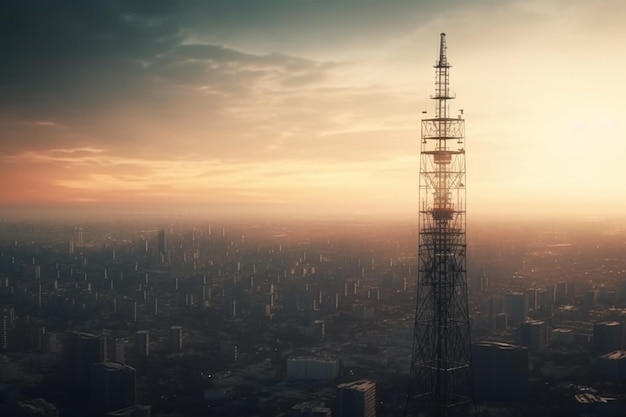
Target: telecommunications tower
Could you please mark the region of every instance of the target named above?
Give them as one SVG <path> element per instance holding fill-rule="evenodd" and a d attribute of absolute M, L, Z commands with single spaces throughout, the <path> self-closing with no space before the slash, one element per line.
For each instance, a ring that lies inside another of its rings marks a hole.
<path fill-rule="evenodd" d="M 435 94 L 431 96 L 436 106 L 433 118 L 424 118 L 421 123 L 421 145 L 419 195 L 418 282 L 409 388 L 406 411 L 408 415 L 443 416 L 467 415 L 473 402 L 470 362 L 470 333 L 467 286 L 466 259 L 466 231 L 464 122 L 461 109 L 457 118 L 449 115 L 449 100 L 455 98 L 449 91 L 449 65 L 446 55 L 446 38 L 443 32 L 440 36 L 439 58 L 436 64 Z"/>

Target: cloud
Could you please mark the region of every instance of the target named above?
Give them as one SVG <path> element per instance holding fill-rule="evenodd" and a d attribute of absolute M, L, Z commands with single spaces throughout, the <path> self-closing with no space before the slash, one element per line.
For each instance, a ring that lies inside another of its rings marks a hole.
<path fill-rule="evenodd" d="M 328 62 L 321 62 L 288 55 L 275 53 L 259 55 L 246 53 L 219 45 L 203 44 L 183 44 L 174 48 L 169 52 L 160 56 L 152 62 L 148 63 L 148 67 L 155 76 L 164 78 L 170 81 L 186 85 L 199 86 L 206 90 L 227 95 L 240 94 L 238 95 L 250 94 L 257 87 L 268 86 L 272 84 L 282 87 L 299 87 L 319 83 L 325 80 L 329 72 L 340 64 Z"/>
<path fill-rule="evenodd" d="M 318 31 L 326 36 L 321 20 L 335 31 L 341 29 L 348 37 L 363 36 L 368 39 L 380 30 L 400 30 L 386 23 L 401 15 L 410 21 L 418 14 L 423 19 L 451 6 L 454 2 L 416 6 L 413 1 L 400 1 L 390 7 L 377 1 L 266 2 L 120 1 L 80 2 L 65 0 L 52 6 L 46 1 L 36 1 L 27 8 L 23 2 L 10 0 L 0 5 L 0 16 L 4 16 L 4 38 L 0 50 L 11 64 L 0 71 L 0 129 L 14 139 L 0 144 L 4 151 L 10 153 L 25 149 L 43 151 L 50 148 L 94 146 L 129 156 L 158 158 L 167 155 L 184 155 L 207 152 L 225 158 L 282 158 L 293 152 L 305 159 L 321 157 L 325 150 L 318 145 L 329 132 L 345 132 L 330 143 L 332 154 L 360 157 L 368 151 L 363 147 L 356 147 L 346 132 L 370 132 L 402 129 L 410 122 L 393 117 L 375 107 L 397 108 L 398 94 L 386 90 L 386 86 L 363 86 L 358 74 L 364 63 L 317 59 L 290 53 L 284 52 L 282 42 L 258 50 L 252 37 L 238 46 L 226 45 L 232 29 L 246 31 L 246 23 L 266 30 L 258 36 L 271 38 L 285 30 L 291 31 L 287 38 L 299 38 L 302 42 Z M 35 129 L 38 125 L 18 130 L 11 122 L 16 120 L 48 121 L 65 130 L 53 133 Z M 355 19 L 347 18 L 356 11 Z"/>
<path fill-rule="evenodd" d="M 379 49 L 394 39 L 404 37 L 430 21 L 470 8 L 484 10 L 504 3 L 496 0 L 482 0 L 469 3 L 459 0 L 422 1 L 408 0 L 395 0 L 391 2 L 376 0 L 317 0 L 313 1 L 251 0 L 220 0 L 208 2 L 198 0 L 185 2 L 185 14 L 189 25 L 194 28 L 194 37 L 238 48 L 244 45 L 258 51 L 278 50 L 292 54 L 309 54 L 336 58 L 352 50 Z"/>
<path fill-rule="evenodd" d="M 144 2 L 130 2 L 107 0 L 92 2 L 65 0 L 54 2 L 39 0 L 28 2 L 9 0 L 0 3 L 0 52 L 4 63 L 0 68 L 0 87 L 4 91 L 0 98 L 0 113 L 20 114 L 30 118 L 55 118 L 60 115 L 71 116 L 72 112 L 80 112 L 86 103 L 111 103 L 132 92 L 141 72 L 141 61 L 162 53 L 180 42 L 180 27 L 176 24 L 175 15 L 165 13 L 168 9 L 158 10 L 155 6 L 139 5 Z"/>
<path fill-rule="evenodd" d="M 447 31 L 453 68 L 452 88 L 460 97 L 450 105 L 466 108 L 473 180 L 489 184 L 506 169 L 508 184 L 522 183 L 530 165 L 542 167 L 536 176 L 554 174 L 550 187 L 562 179 L 554 173 L 577 169 L 586 153 L 614 168 L 609 176 L 619 178 L 621 166 L 596 152 L 569 152 L 555 164 L 552 156 L 573 143 L 584 144 L 583 135 L 602 134 L 603 143 L 610 143 L 612 156 L 623 154 L 622 136 L 614 133 L 623 86 L 616 82 L 625 62 L 616 52 L 624 39 L 617 12 L 625 8 L 615 1 L 500 1 L 330 0 L 178 0 L 29 1 L 6 0 L 0 3 L 0 149 L 3 183 L 16 201 L 22 191 L 30 198 L 63 198 L 74 201 L 147 199 L 151 201 L 283 201 L 291 198 L 318 204 L 327 197 L 345 202 L 359 193 L 412 200 L 416 178 L 420 115 L 433 88 L 432 77 L 439 32 Z M 585 129 L 570 121 L 589 120 Z M 501 183 L 494 194 L 509 192 Z M 610 128 L 600 129 L 601 116 Z M 5 178 L 18 175 L 15 185 Z M 598 182 L 591 174 L 586 183 Z"/>
<path fill-rule="evenodd" d="M 119 157 L 101 149 L 89 148 L 57 149 L 39 153 L 29 152 L 20 155 L 0 157 L 0 161 L 5 169 L 16 166 L 34 173 L 44 169 L 53 174 L 29 185 L 31 199 L 45 201 L 52 195 L 63 196 L 66 201 L 81 202 L 100 201 L 110 204 L 150 204 L 160 202 L 191 202 L 195 204 L 222 203 L 249 203 L 253 200 L 260 204 L 288 203 L 296 199 L 301 202 L 312 202 L 341 191 L 349 199 L 349 195 L 375 190 L 379 193 L 389 193 L 384 184 L 388 178 L 398 175 L 404 176 L 412 170 L 417 158 L 400 160 L 382 159 L 375 162 L 355 161 L 343 161 L 332 164 L 292 159 L 277 160 L 269 162 L 196 158 L 151 160 Z M 21 190 L 13 189 L 8 197 L 19 194 Z"/>
<path fill-rule="evenodd" d="M 243 127 L 254 129 L 256 122 L 240 118 L 236 108 L 260 107 L 264 100 L 272 100 L 279 90 L 308 88 L 326 82 L 339 64 L 313 60 L 276 52 L 250 53 L 217 44 L 188 43 L 194 28 L 187 21 L 189 11 L 185 2 L 167 1 L 115 1 L 81 2 L 66 0 L 52 4 L 45 1 L 23 2 L 10 0 L 0 3 L 0 54 L 6 64 L 0 67 L 0 131 L 5 139 L 0 144 L 3 153 L 11 153 L 26 149 L 42 150 L 59 147 L 92 145 L 136 155 L 171 153 L 168 148 L 172 142 L 180 143 L 179 151 L 186 154 L 211 147 L 215 150 L 226 150 L 229 144 L 246 143 Z M 43 127 L 62 127 L 63 132 L 42 131 Z M 199 134 L 204 136 L 204 146 L 198 139 Z"/>
<path fill-rule="evenodd" d="M 27 2 L 8 0 L 0 3 L 0 53 L 4 63 L 0 68 L 0 116 L 66 121 L 89 112 L 112 107 L 121 102 L 133 101 L 144 104 L 159 98 L 162 103 L 169 98 L 163 80 L 206 88 L 212 91 L 242 93 L 257 81 L 270 77 L 290 79 L 286 84 L 296 85 L 323 80 L 328 65 L 279 53 L 250 54 L 209 42 L 190 44 L 189 39 L 198 28 L 189 25 L 189 3 L 174 1 L 141 1 L 105 0 L 94 2 L 67 0 L 52 3 L 42 0 Z"/>

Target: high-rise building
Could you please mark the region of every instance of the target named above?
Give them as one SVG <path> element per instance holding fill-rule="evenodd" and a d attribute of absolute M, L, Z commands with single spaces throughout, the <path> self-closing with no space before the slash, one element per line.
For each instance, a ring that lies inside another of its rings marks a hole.
<path fill-rule="evenodd" d="M 139 357 L 149 357 L 149 330 L 140 330 L 135 333 L 135 338 L 134 342 L 135 346 L 135 354 Z"/>
<path fill-rule="evenodd" d="M 311 323 L 310 327 L 310 331 L 311 337 L 315 339 L 316 340 L 323 340 L 325 339 L 326 331 L 326 322 L 323 320 L 315 320 Z"/>
<path fill-rule="evenodd" d="M 556 285 L 547 285 L 545 289 L 545 295 L 542 304 L 546 306 L 553 306 L 555 302 L 556 296 Z"/>
<path fill-rule="evenodd" d="M 6 352 L 8 348 L 9 320 L 9 319 L 7 314 L 5 310 L 0 316 L 0 352 Z"/>
<path fill-rule="evenodd" d="M 420 163 L 419 198 L 418 269 L 413 348 L 410 370 L 409 389 L 406 406 L 407 413 L 425 413 L 429 415 L 447 415 L 457 411 L 462 412 L 472 401 L 472 380 L 470 370 L 470 331 L 467 282 L 466 205 L 465 127 L 462 109 L 457 117 L 449 114 L 449 100 L 456 98 L 449 90 L 449 70 L 451 66 L 447 60 L 446 36 L 443 32 L 440 37 L 439 57 L 435 66 L 435 95 L 431 97 L 435 102 L 435 115 L 422 120 Z"/>
<path fill-rule="evenodd" d="M 152 298 L 151 303 L 151 311 L 154 316 L 158 315 L 158 298 L 156 295 Z"/>
<path fill-rule="evenodd" d="M 568 284 L 567 281 L 560 281 L 556 283 L 555 292 L 555 301 L 557 304 L 561 304 L 565 302 L 567 299 L 568 292 L 567 288 Z"/>
<path fill-rule="evenodd" d="M 622 383 L 626 382 L 626 350 L 615 350 L 602 355 L 596 359 L 594 365 L 596 372 L 609 381 L 621 382 Z"/>
<path fill-rule="evenodd" d="M 566 297 L 569 299 L 574 299 L 576 296 L 576 282 L 574 281 L 568 281 L 567 284 L 566 293 L 567 291 Z"/>
<path fill-rule="evenodd" d="M 40 351 L 44 350 L 44 345 L 46 334 L 46 330 L 45 326 L 37 326 L 37 327 L 33 329 L 33 343 L 35 348 Z"/>
<path fill-rule="evenodd" d="M 615 321 L 605 321 L 607 322 L 595 323 L 593 330 L 593 347 L 594 353 L 601 355 L 616 350 L 621 349 L 623 345 L 622 342 L 623 334 L 622 336 L 623 329 L 622 331 L 623 326 L 621 322 Z"/>
<path fill-rule="evenodd" d="M 482 313 L 487 316 L 494 316 L 504 312 L 504 307 L 503 300 L 501 296 L 490 296 L 484 300 L 482 309 Z"/>
<path fill-rule="evenodd" d="M 110 336 L 106 338 L 107 349 L 107 353 L 106 360 L 112 362 L 125 363 L 125 340 L 122 338 L 118 338 Z"/>
<path fill-rule="evenodd" d="M 136 401 L 136 372 L 134 368 L 126 365 L 114 362 L 100 362 L 92 366 L 90 398 L 94 409 L 103 412 L 107 412 L 116 410 L 135 405 Z"/>
<path fill-rule="evenodd" d="M 527 306 L 529 310 L 534 310 L 538 308 L 540 304 L 540 293 L 539 289 L 533 288 L 526 290 L 527 302 Z"/>
<path fill-rule="evenodd" d="M 160 254 L 165 254 L 167 251 L 167 238 L 165 230 L 162 229 L 158 231 L 158 237 L 157 248 Z"/>
<path fill-rule="evenodd" d="M 532 349 L 542 349 L 548 344 L 548 327 L 546 321 L 533 320 L 522 322 L 518 328 L 519 332 L 519 343 L 522 345 Z"/>
<path fill-rule="evenodd" d="M 511 403 L 522 402 L 526 400 L 528 393 L 529 361 L 527 348 L 504 343 L 489 341 L 485 341 L 472 344 L 472 365 L 474 381 L 475 398 L 476 402 L 498 402 Z"/>
<path fill-rule="evenodd" d="M 83 230 L 82 228 L 78 228 L 76 232 L 76 237 L 75 242 L 77 246 L 83 246 L 84 244 Z"/>
<path fill-rule="evenodd" d="M 593 310 L 596 306 L 597 300 L 597 295 L 598 291 L 596 290 L 591 289 L 585 291 L 583 301 L 583 309 L 589 311 L 589 310 Z"/>
<path fill-rule="evenodd" d="M 89 392 L 90 377 L 93 364 L 101 362 L 105 359 L 105 353 L 104 340 L 101 335 L 89 332 L 73 332 L 69 336 L 65 344 L 64 350 L 66 373 L 67 376 L 66 381 L 72 389 L 79 393 L 84 394 Z"/>
<path fill-rule="evenodd" d="M 355 382 L 339 384 L 337 388 L 337 394 L 338 404 L 337 409 L 338 413 L 338 417 L 376 417 L 376 387 L 374 382 L 367 380 L 360 380 Z"/>
<path fill-rule="evenodd" d="M 528 313 L 527 301 L 526 294 L 519 292 L 512 292 L 504 295 L 504 303 L 505 311 L 507 315 L 509 322 L 514 322 L 519 323 L 523 322 L 527 319 Z"/>
<path fill-rule="evenodd" d="M 170 352 L 178 352 L 182 351 L 183 347 L 183 326 L 171 326 L 169 335 L 170 341 Z"/>
<path fill-rule="evenodd" d="M 499 313 L 494 316 L 494 330 L 499 332 L 504 331 L 506 331 L 508 326 L 508 322 L 506 313 Z"/>

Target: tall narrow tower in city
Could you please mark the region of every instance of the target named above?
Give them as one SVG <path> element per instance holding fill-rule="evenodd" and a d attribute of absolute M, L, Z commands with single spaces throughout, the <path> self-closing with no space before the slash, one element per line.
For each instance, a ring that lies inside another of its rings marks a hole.
<path fill-rule="evenodd" d="M 457 118 L 449 115 L 449 100 L 456 98 L 449 92 L 449 65 L 446 54 L 446 38 L 443 32 L 440 38 L 439 56 L 436 65 L 435 95 L 431 96 L 435 103 L 434 117 L 423 119 L 421 125 L 421 144 L 419 194 L 418 280 L 413 343 L 407 409 L 408 415 L 446 416 L 467 415 L 472 403 L 472 385 L 470 369 L 470 334 L 467 287 L 466 258 L 466 228 L 464 122 L 461 109 Z"/>

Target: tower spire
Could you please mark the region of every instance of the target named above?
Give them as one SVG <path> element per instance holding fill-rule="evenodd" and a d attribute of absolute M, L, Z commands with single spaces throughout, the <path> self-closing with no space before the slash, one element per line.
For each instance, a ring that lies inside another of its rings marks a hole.
<path fill-rule="evenodd" d="M 446 34 L 441 32 L 440 37 L 439 59 L 437 63 L 437 67 L 442 66 L 447 66 L 446 51 Z"/>

